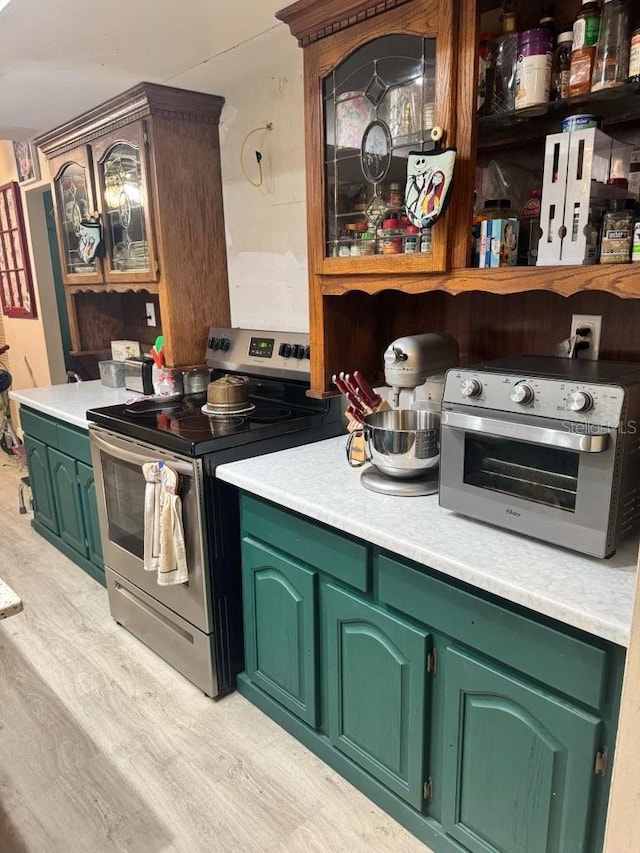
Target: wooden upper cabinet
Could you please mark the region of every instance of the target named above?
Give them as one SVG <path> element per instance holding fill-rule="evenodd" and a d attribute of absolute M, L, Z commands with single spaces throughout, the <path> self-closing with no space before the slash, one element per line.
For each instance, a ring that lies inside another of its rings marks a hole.
<path fill-rule="evenodd" d="M 107 134 L 93 145 L 95 179 L 105 243 L 103 264 L 105 280 L 111 282 L 152 282 L 157 280 L 158 262 L 155 254 L 154 227 L 151 210 L 148 174 L 148 158 L 149 138 L 145 121 L 139 121 Z"/>
<path fill-rule="evenodd" d="M 36 139 L 48 161 L 53 182 L 59 245 L 69 313 L 73 355 L 93 357 L 109 351 L 111 339 L 138 339 L 146 350 L 162 332 L 168 366 L 193 366 L 204 361 L 208 327 L 230 325 L 230 314 L 220 161 L 219 120 L 224 100 L 219 96 L 148 83 L 142 83 Z M 102 228 L 103 256 L 90 263 L 83 263 L 79 253 L 79 223 L 97 214 Z M 158 326 L 148 327 L 146 315 L 147 301 L 154 302 Z"/>
<path fill-rule="evenodd" d="M 358 275 L 357 288 L 368 289 L 367 277 L 403 275 L 447 270 L 449 266 L 449 212 L 445 212 L 428 231 L 406 242 L 402 227 L 395 232 L 381 231 L 384 220 L 403 216 L 408 154 L 432 150 L 431 130 L 438 125 L 444 130 L 444 146 L 455 145 L 456 121 L 453 96 L 457 69 L 453 59 L 454 27 L 451 0 L 409 0 L 381 3 L 310 2 L 303 0 L 276 14 L 288 24 L 304 49 L 308 238 L 310 270 L 322 287 L 326 277 Z"/>

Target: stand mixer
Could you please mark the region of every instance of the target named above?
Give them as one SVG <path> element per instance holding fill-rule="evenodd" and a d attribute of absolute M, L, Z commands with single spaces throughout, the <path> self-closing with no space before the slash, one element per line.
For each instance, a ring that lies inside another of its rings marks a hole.
<path fill-rule="evenodd" d="M 457 366 L 459 362 L 459 348 L 454 338 L 445 333 L 427 333 L 419 335 L 410 335 L 398 338 L 388 345 L 384 353 L 384 364 L 385 380 L 393 389 L 393 408 L 399 408 L 400 393 L 403 388 L 413 391 L 431 376 L 442 373 L 451 367 Z"/>
<path fill-rule="evenodd" d="M 394 408 L 389 411 L 378 411 L 364 418 L 365 458 L 372 463 L 361 475 L 362 485 L 371 490 L 391 495 L 415 496 L 432 494 L 438 490 L 437 477 L 440 448 L 440 414 L 438 405 L 435 411 L 419 410 L 415 402 L 411 409 L 399 409 L 400 394 L 403 389 L 413 391 L 429 378 L 457 365 L 459 360 L 458 344 L 449 334 L 429 333 L 396 338 L 384 351 L 385 381 L 392 387 Z"/>

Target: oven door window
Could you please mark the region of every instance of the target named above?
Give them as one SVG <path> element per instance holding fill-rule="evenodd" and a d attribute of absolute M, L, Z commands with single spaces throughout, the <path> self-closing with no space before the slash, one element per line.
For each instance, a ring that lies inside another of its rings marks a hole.
<path fill-rule="evenodd" d="M 113 456 L 102 453 L 102 469 L 106 502 L 109 539 L 112 543 L 117 544 L 129 553 L 143 560 L 144 540 L 144 528 L 145 480 L 140 466 L 118 459 Z"/>
<path fill-rule="evenodd" d="M 465 433 L 464 483 L 471 485 L 575 513 L 578 482 L 579 454 L 574 451 L 487 436 L 479 436 Z"/>

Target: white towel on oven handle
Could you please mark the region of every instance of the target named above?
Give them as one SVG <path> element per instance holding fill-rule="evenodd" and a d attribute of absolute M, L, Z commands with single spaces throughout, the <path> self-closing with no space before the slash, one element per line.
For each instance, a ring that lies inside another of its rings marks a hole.
<path fill-rule="evenodd" d="M 143 474 L 146 482 L 144 508 L 144 539 L 143 558 L 145 571 L 158 571 L 160 554 L 160 527 L 162 486 L 160 479 L 160 470 L 156 461 L 142 464 Z"/>
<path fill-rule="evenodd" d="M 178 493 L 179 487 L 179 474 L 170 466 L 161 461 L 142 465 L 146 483 L 145 498 L 144 567 L 146 571 L 156 571 L 158 585 L 176 585 L 188 582 L 188 569 L 182 517 L 182 503 Z"/>

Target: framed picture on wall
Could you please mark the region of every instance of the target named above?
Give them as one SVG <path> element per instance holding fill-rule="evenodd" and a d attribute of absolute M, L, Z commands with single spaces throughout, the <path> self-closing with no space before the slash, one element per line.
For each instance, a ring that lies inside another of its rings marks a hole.
<path fill-rule="evenodd" d="M 19 185 L 14 181 L 0 187 L 0 299 L 5 316 L 15 318 L 36 318 L 36 310 L 20 193 Z"/>
<path fill-rule="evenodd" d="M 22 184 L 28 183 L 40 179 L 39 167 L 39 163 L 36 149 L 30 141 L 27 140 L 13 141 L 14 154 L 19 182 Z"/>

